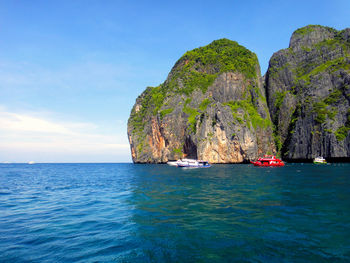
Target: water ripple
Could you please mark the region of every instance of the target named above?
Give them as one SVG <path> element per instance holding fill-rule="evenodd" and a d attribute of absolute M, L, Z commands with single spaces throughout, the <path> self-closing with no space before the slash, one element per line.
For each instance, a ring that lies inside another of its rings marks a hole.
<path fill-rule="evenodd" d="M 350 244 L 348 238 L 350 231 L 350 195 L 349 164 L 318 166 L 307 164 L 291 164 L 279 169 L 261 169 L 248 165 L 215 165 L 209 169 L 182 170 L 164 165 L 102 164 L 61 164 L 11 165 L 0 165 L 0 262 L 318 262 L 350 262 Z"/>

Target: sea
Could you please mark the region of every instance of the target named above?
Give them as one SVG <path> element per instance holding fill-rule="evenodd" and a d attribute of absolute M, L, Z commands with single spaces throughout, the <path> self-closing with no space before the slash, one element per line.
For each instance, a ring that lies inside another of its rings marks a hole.
<path fill-rule="evenodd" d="M 186 169 L 157 164 L 146 165 L 113 163 L 103 164 L 84 163 L 80 164 L 0 164 L 0 262 L 234 262 L 350 262 L 350 163 L 319 165 L 308 163 L 287 163 L 285 167 L 255 167 L 251 164 L 217 165 L 204 169 Z"/>

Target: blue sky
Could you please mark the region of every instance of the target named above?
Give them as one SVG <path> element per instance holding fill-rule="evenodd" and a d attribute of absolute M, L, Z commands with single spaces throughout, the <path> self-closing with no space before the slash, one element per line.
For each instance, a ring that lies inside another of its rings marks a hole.
<path fill-rule="evenodd" d="M 267 69 L 269 59 L 273 53 L 288 46 L 291 34 L 296 29 L 309 24 L 320 24 L 340 30 L 350 26 L 350 4 L 349 0 L 321 1 L 248 1 L 102 1 L 76 0 L 44 1 L 6 0 L 0 2 L 0 162 L 131 162 L 130 153 L 126 132 L 127 119 L 137 96 L 148 86 L 156 86 L 164 81 L 172 66 L 187 50 L 206 45 L 216 39 L 225 37 L 238 42 L 257 54 L 263 75 Z"/>

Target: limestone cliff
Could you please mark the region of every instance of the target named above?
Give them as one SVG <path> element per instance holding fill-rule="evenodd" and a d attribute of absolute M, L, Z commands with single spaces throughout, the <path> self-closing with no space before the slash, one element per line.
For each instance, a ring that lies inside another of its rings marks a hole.
<path fill-rule="evenodd" d="M 176 63 L 169 74 L 165 82 L 157 87 L 148 87 L 137 99 L 128 121 L 128 135 L 133 161 L 137 163 L 158 163 L 183 157 L 203 159 L 213 163 L 239 163 L 254 159 L 263 154 L 275 152 L 275 147 L 272 137 L 272 123 L 270 119 L 265 96 L 265 91 L 260 80 L 261 79 L 260 68 L 256 55 L 236 42 L 224 38 L 213 42 L 207 46 L 192 50 L 183 55 Z"/>
<path fill-rule="evenodd" d="M 266 85 L 267 99 L 272 121 L 276 127 L 274 133 L 277 147 L 281 152 L 283 158 L 292 160 L 301 159 L 310 159 L 319 155 L 329 158 L 350 157 L 350 70 L 350 29 L 339 31 L 324 26 L 308 26 L 295 31 L 291 38 L 289 48 L 279 51 L 272 56 L 266 76 Z"/>

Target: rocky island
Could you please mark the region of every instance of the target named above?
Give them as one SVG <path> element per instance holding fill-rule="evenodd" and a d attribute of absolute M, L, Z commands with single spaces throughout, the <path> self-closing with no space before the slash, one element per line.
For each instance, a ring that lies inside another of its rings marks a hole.
<path fill-rule="evenodd" d="M 350 28 L 340 31 L 331 28 L 320 26 L 309 26 L 296 30 L 293 34 L 290 41 L 289 48 L 278 51 L 271 57 L 266 77 L 266 95 L 270 112 L 274 125 L 277 150 L 281 152 L 282 157 L 289 160 L 310 159 L 320 155 L 329 158 L 339 158 L 350 157 L 350 106 Z"/>
<path fill-rule="evenodd" d="M 310 159 L 320 154 L 326 157 L 350 157 L 350 102 L 349 98 L 350 88 L 350 28 L 340 31 L 320 26 L 309 26 L 297 30 L 293 33 L 289 47 L 274 54 L 270 61 L 265 79 L 261 77 L 259 62 L 255 54 L 236 42 L 226 39 L 217 40 L 206 46 L 195 49 L 184 54 L 175 64 L 164 83 L 156 87 L 149 87 L 137 98 L 128 121 L 128 134 L 133 162 L 138 163 L 161 163 L 184 157 L 206 160 L 213 163 L 240 163 L 252 160 L 263 154 L 279 154 L 288 159 Z"/>

